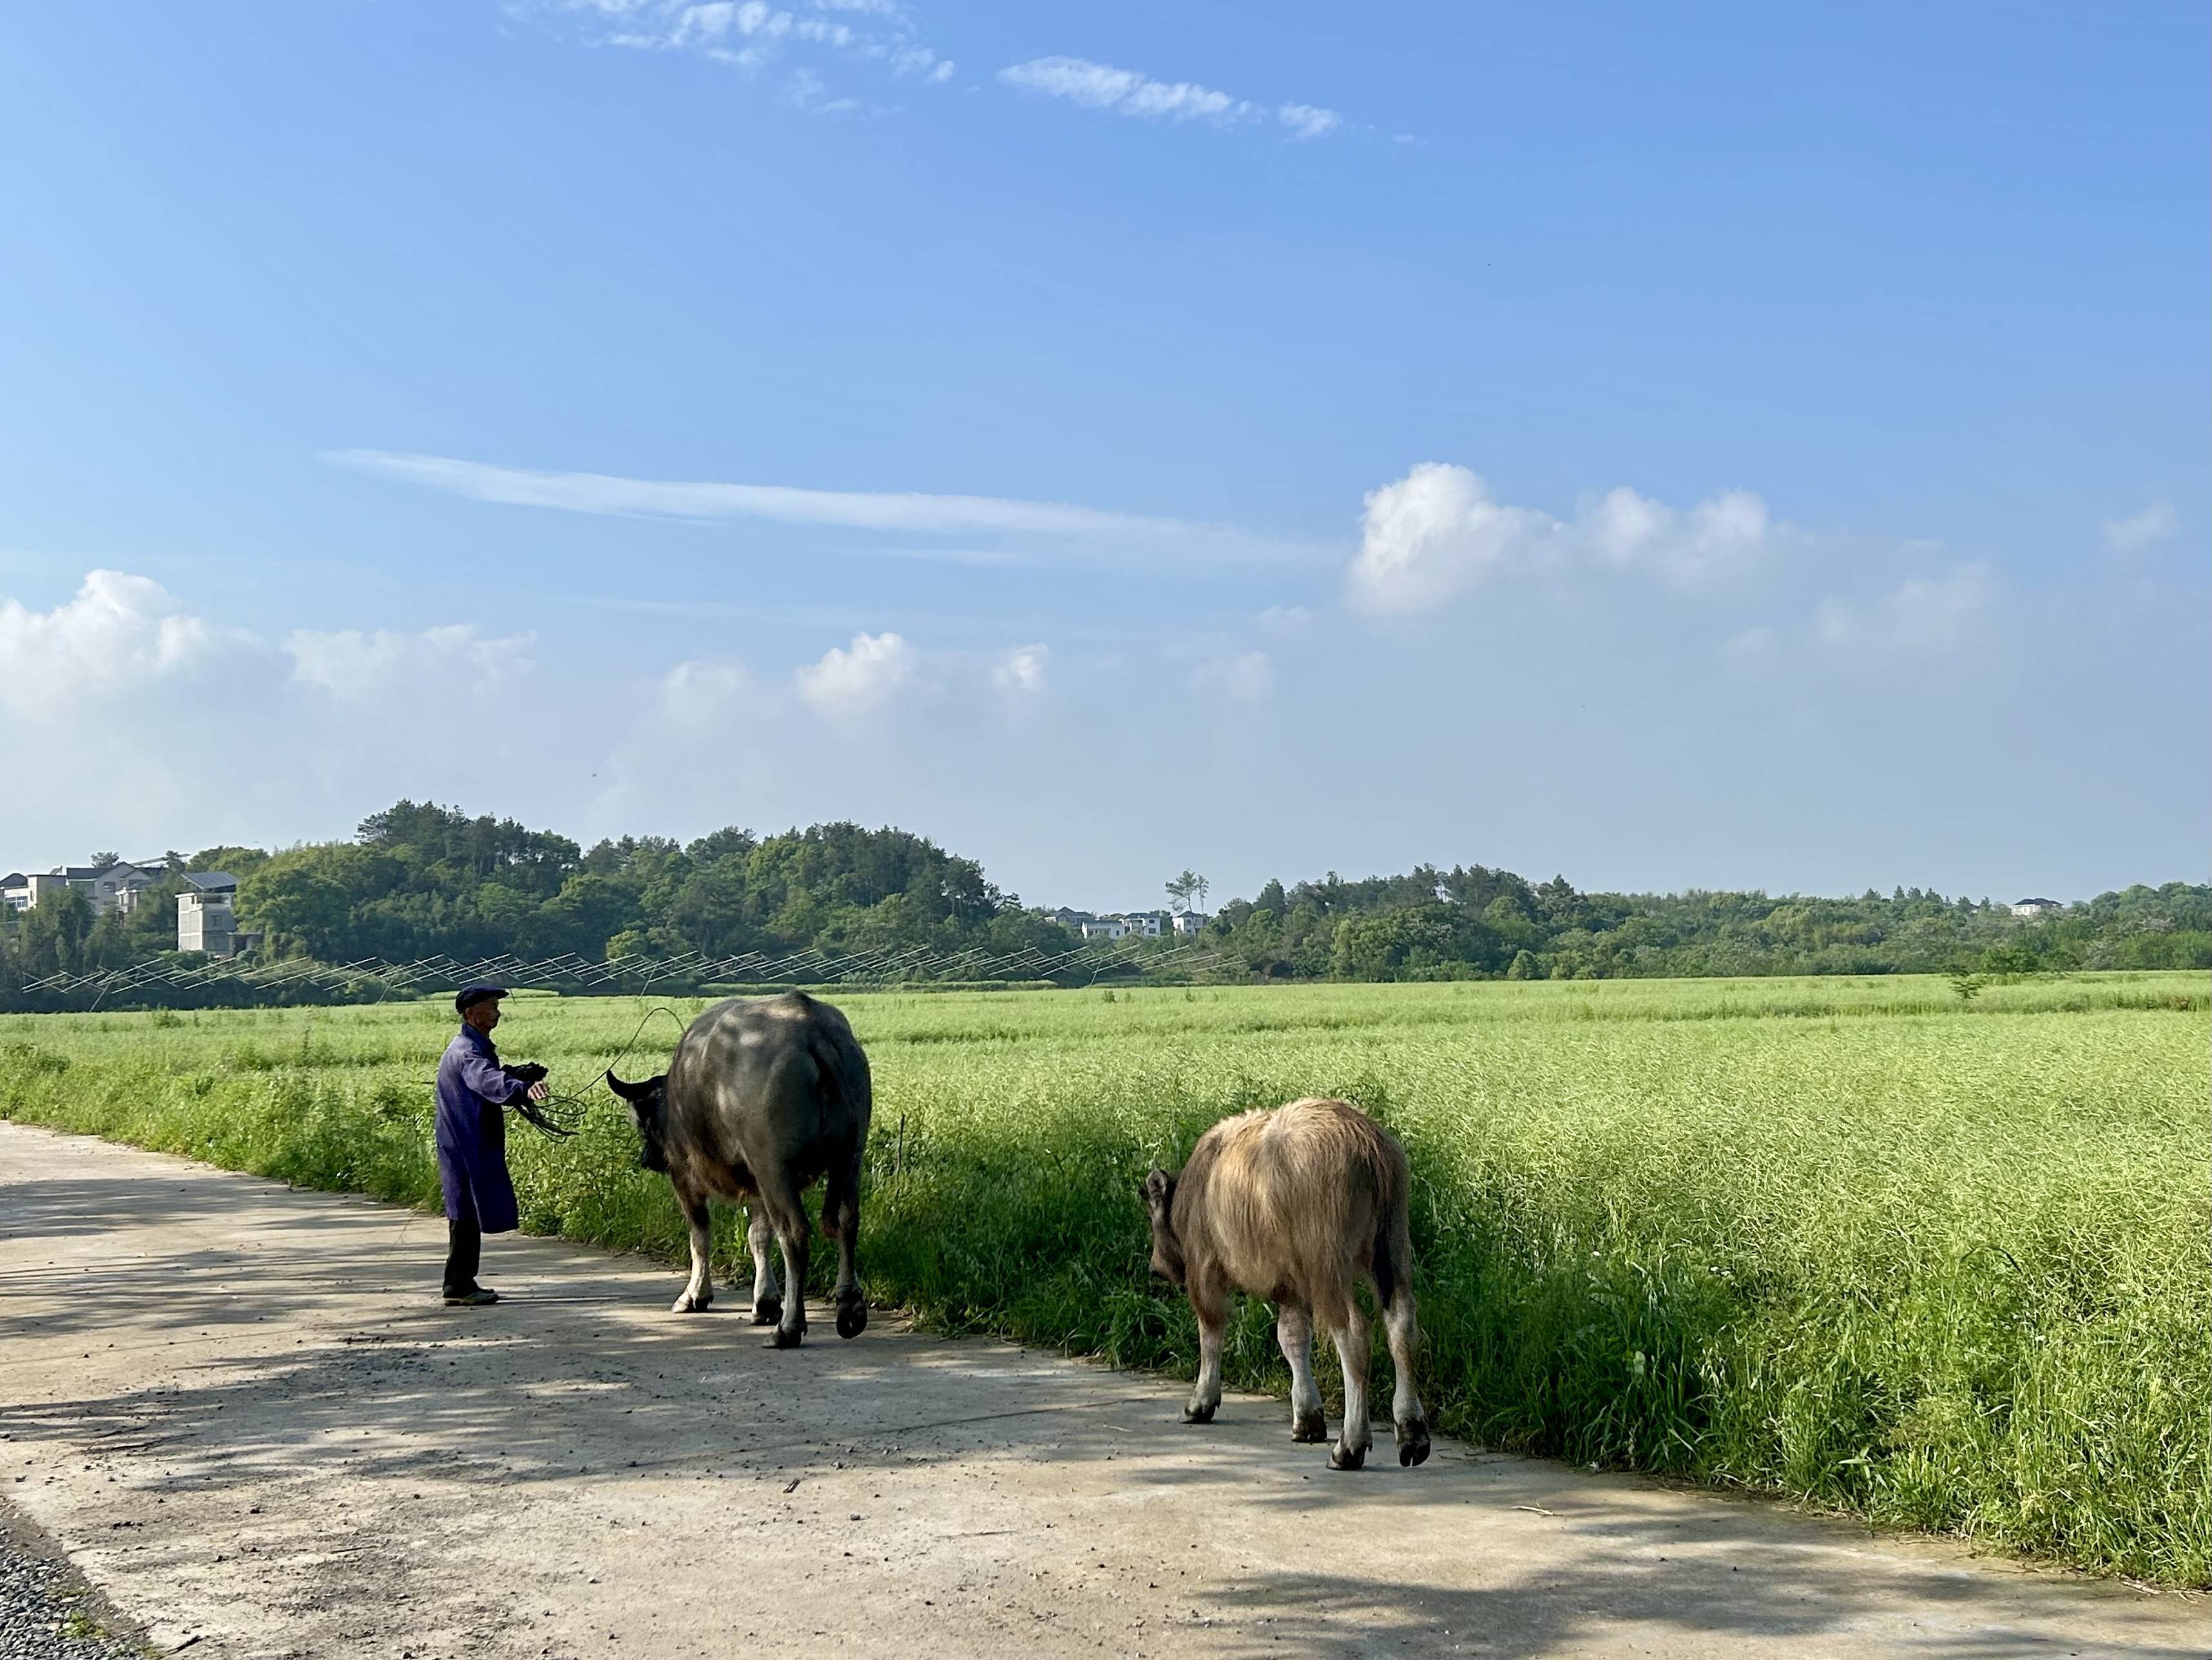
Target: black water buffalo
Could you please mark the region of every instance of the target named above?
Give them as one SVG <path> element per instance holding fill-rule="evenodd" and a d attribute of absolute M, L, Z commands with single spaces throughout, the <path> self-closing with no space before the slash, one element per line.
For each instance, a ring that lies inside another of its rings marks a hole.
<path fill-rule="evenodd" d="M 711 1304 L 709 1200 L 743 1201 L 749 1206 L 748 1243 L 755 1269 L 754 1323 L 775 1323 L 775 1347 L 796 1347 L 804 1338 L 810 1231 L 800 1195 L 818 1177 L 826 1177 L 822 1225 L 839 1243 L 836 1323 L 841 1337 L 854 1338 L 866 1326 L 866 1309 L 855 1268 L 860 1164 L 872 1109 L 869 1063 L 841 1012 L 795 990 L 770 999 L 727 1000 L 706 1010 L 685 1030 L 665 1075 L 631 1084 L 607 1073 L 609 1085 L 627 1102 L 643 1139 L 641 1164 L 666 1173 L 690 1227 L 691 1274 L 673 1311 L 702 1311 Z M 781 1250 L 788 1299 L 780 1297 L 768 1250 L 771 1231 Z"/>

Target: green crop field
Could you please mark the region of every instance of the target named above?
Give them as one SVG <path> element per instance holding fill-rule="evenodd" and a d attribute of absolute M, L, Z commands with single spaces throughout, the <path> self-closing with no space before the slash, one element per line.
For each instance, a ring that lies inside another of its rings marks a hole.
<path fill-rule="evenodd" d="M 1394 1127 L 1416 1171 L 1415 1241 L 1431 1408 L 1443 1428 L 1492 1444 L 1796 1495 L 1890 1523 L 1958 1533 L 2100 1571 L 2192 1586 L 2212 1579 L 2212 1185 L 2204 976 L 2086 976 L 1986 988 L 1967 1002 L 1943 979 L 1547 982 L 841 997 L 871 1055 L 878 1091 L 862 1263 L 872 1293 L 952 1330 L 990 1330 L 1129 1364 L 1188 1371 L 1195 1335 L 1178 1295 L 1148 1282 L 1139 1179 L 1224 1114 L 1308 1092 L 1348 1095 Z M 114 1137 L 296 1182 L 434 1204 L 428 1081 L 452 1018 L 430 1004 L 327 1010 L 0 1018 L 0 1115 Z M 510 1140 L 526 1228 L 674 1256 L 681 1231 L 665 1182 L 635 1168 L 635 1134 L 603 1094 L 574 1141 Z M 581 1089 L 647 1021 L 626 1072 L 655 1071 L 677 1031 L 648 999 L 563 1000 L 511 998 L 502 1049 L 553 1065 L 556 1084 Z M 1264 1309 L 1250 1308 L 1231 1334 L 1231 1377 L 1285 1389 Z M 718 1237 L 726 1275 L 742 1248 L 728 1218 Z"/>

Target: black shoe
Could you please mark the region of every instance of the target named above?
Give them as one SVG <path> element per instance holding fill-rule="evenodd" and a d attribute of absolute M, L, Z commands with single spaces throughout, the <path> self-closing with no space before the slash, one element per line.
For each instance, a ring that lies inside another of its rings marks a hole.
<path fill-rule="evenodd" d="M 478 1306 L 495 1304 L 500 1300 L 497 1292 L 481 1287 L 476 1287 L 463 1291 L 448 1290 L 445 1292 L 443 1300 L 446 1306 Z"/>

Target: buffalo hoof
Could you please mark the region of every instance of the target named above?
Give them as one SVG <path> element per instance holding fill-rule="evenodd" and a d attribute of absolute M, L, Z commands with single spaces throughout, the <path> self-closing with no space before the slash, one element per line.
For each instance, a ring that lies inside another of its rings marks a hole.
<path fill-rule="evenodd" d="M 1333 1469 L 1343 1471 L 1356 1471 L 1363 1468 L 1367 1450 L 1365 1447 L 1354 1447 L 1340 1443 L 1331 1448 L 1328 1457 L 1328 1465 Z"/>
<path fill-rule="evenodd" d="M 771 1295 L 757 1300 L 752 1309 L 751 1323 L 757 1326 L 775 1325 L 781 1321 L 782 1315 L 782 1304 L 780 1298 Z"/>
<path fill-rule="evenodd" d="M 1294 1416 L 1291 1437 L 1295 1444 L 1318 1444 L 1328 1440 L 1325 1418 L 1322 1412 L 1316 1412 L 1307 1414 Z"/>
<path fill-rule="evenodd" d="M 856 1337 L 866 1329 L 867 1323 L 867 1308 L 865 1299 L 856 1297 L 848 1301 L 841 1300 L 836 1308 L 836 1328 L 840 1337 L 848 1340 Z"/>
<path fill-rule="evenodd" d="M 1183 1414 L 1183 1422 L 1191 1425 L 1201 1425 L 1212 1422 L 1218 1408 L 1217 1404 L 1186 1406 Z"/>
<path fill-rule="evenodd" d="M 771 1340 L 772 1347 L 779 1350 L 798 1347 L 804 1341 L 804 1328 L 789 1328 L 779 1326 L 772 1333 Z"/>
<path fill-rule="evenodd" d="M 1424 1463 L 1430 1455 L 1431 1445 L 1430 1432 L 1425 1419 L 1413 1419 L 1395 1426 L 1399 1461 L 1402 1467 L 1410 1468 Z"/>
<path fill-rule="evenodd" d="M 711 1292 L 696 1296 L 687 1291 L 678 1298 L 672 1305 L 672 1312 L 687 1313 L 705 1311 L 711 1306 Z"/>

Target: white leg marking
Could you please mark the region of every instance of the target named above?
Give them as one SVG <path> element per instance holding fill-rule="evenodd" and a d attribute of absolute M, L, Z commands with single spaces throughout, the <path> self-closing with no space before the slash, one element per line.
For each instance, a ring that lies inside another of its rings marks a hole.
<path fill-rule="evenodd" d="M 756 1310 L 767 1299 L 780 1299 L 777 1280 L 771 1260 L 774 1234 L 764 1207 L 756 1201 L 748 1207 L 747 1245 L 754 1267 L 752 1300 Z"/>
<path fill-rule="evenodd" d="M 1276 1334 L 1279 1346 L 1290 1366 L 1292 1377 L 1291 1404 L 1294 1439 L 1319 1441 L 1326 1438 L 1324 1403 L 1311 1363 L 1312 1322 L 1308 1310 L 1287 1302 L 1279 1308 Z"/>
<path fill-rule="evenodd" d="M 1186 1422 L 1210 1422 L 1221 1399 L 1223 1353 L 1225 1341 L 1225 1310 L 1216 1311 L 1211 1316 L 1194 1306 L 1200 1326 L 1200 1364 L 1193 1393 L 1185 1414 Z"/>
<path fill-rule="evenodd" d="M 803 1233 L 778 1232 L 777 1237 L 783 1260 L 785 1284 L 788 1290 L 776 1336 L 777 1347 L 793 1347 L 801 1341 L 806 1329 L 805 1291 L 807 1271 L 807 1243 Z"/>
<path fill-rule="evenodd" d="M 1386 1335 L 1395 1376 L 1393 1405 L 1393 1420 L 1400 1426 L 1426 1418 L 1417 1389 L 1414 1366 L 1418 1350 L 1418 1329 L 1414 1301 L 1410 1292 L 1401 1291 L 1385 1314 Z"/>
<path fill-rule="evenodd" d="M 1344 1377 L 1345 1411 L 1340 1438 L 1330 1460 L 1336 1468 L 1359 1468 L 1371 1444 L 1371 1427 L 1368 1420 L 1369 1327 L 1355 1304 L 1345 1313 L 1343 1324 L 1331 1329 L 1331 1339 L 1337 1350 Z"/>
<path fill-rule="evenodd" d="M 710 1268 L 711 1222 L 703 1202 L 690 1217 L 690 1274 L 684 1291 L 673 1305 L 674 1312 L 701 1311 L 711 1306 L 712 1287 Z"/>

